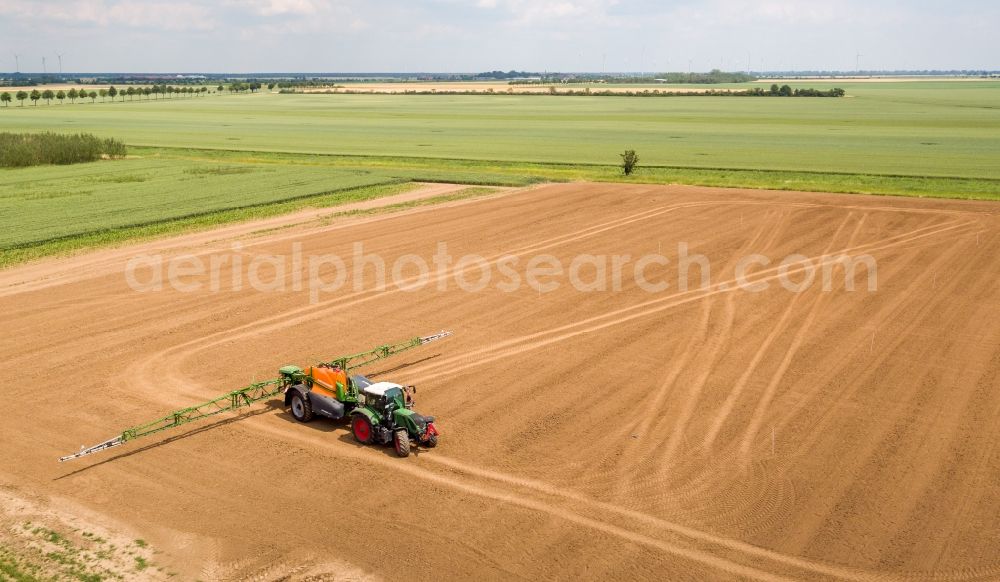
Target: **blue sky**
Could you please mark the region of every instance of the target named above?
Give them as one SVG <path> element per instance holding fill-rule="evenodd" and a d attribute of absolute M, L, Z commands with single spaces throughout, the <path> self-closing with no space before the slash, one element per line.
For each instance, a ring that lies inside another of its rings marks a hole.
<path fill-rule="evenodd" d="M 1000 69 L 1000 2 L 981 0 L 932 1 L 928 0 L 765 0 L 754 2 L 729 0 L 285 0 L 0 0 L 0 70 L 12 71 L 19 52 L 21 72 L 41 71 L 44 55 L 50 72 L 58 70 L 57 54 L 61 53 L 64 71 L 188 72 L 321 71 L 473 72 L 496 69 L 567 71 L 628 71 L 745 70 L 769 70 L 806 69 L 853 70 L 858 59 L 865 69 Z"/>

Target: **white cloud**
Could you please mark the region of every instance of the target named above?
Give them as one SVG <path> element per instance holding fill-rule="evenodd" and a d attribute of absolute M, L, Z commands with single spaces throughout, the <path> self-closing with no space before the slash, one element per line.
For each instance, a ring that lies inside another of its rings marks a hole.
<path fill-rule="evenodd" d="M 172 31 L 189 30 L 208 30 L 216 26 L 211 11 L 205 6 L 190 2 L 147 2 L 136 0 L 109 1 L 101 0 L 79 0 L 71 2 L 26 2 L 16 1 L 0 3 L 0 13 L 28 23 L 57 23 L 69 25 L 94 25 L 102 27 L 118 26 L 122 27 L 149 28 Z"/>
<path fill-rule="evenodd" d="M 506 12 L 505 23 L 518 26 L 533 26 L 560 23 L 576 26 L 587 25 L 598 22 L 609 24 L 612 18 L 608 13 L 609 9 L 619 4 L 619 0 L 477 0 L 476 6 L 483 9 Z"/>
<path fill-rule="evenodd" d="M 169 30 L 212 30 L 215 26 L 215 22 L 210 11 L 203 6 L 184 2 L 170 3 L 120 2 L 109 7 L 107 15 L 111 24 L 133 27 L 150 28 Z"/>
<path fill-rule="evenodd" d="M 302 15 L 311 15 L 321 11 L 325 3 L 312 0 L 256 0 L 252 2 L 249 2 L 257 13 L 264 16 L 283 15 L 287 14 Z"/>

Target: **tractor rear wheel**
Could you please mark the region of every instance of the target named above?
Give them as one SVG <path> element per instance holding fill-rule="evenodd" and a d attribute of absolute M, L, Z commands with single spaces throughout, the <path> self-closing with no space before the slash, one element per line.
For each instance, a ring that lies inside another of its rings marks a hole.
<path fill-rule="evenodd" d="M 296 390 L 291 399 L 291 410 L 293 416 L 297 421 L 305 423 L 311 421 L 314 416 L 310 400 L 303 394 L 300 391 Z"/>
<path fill-rule="evenodd" d="M 409 456 L 410 452 L 410 440 L 408 431 L 404 430 L 396 430 L 394 438 L 394 445 L 397 455 L 404 458 Z"/>
<path fill-rule="evenodd" d="M 370 420 L 365 416 L 361 414 L 356 414 L 352 420 L 352 431 L 354 436 L 357 441 L 363 444 L 369 444 L 372 439 L 372 426 Z"/>

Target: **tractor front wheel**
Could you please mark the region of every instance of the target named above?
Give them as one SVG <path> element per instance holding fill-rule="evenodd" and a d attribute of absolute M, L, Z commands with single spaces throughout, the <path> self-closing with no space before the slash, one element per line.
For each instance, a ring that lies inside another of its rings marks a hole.
<path fill-rule="evenodd" d="M 357 441 L 363 444 L 369 444 L 372 439 L 372 426 L 370 420 L 364 415 L 358 414 L 353 417 L 352 422 L 352 431 L 354 436 Z"/>
<path fill-rule="evenodd" d="M 298 421 L 305 423 L 311 421 L 314 415 L 311 404 L 307 396 L 296 390 L 291 399 L 291 409 L 293 417 Z"/>
<path fill-rule="evenodd" d="M 408 431 L 404 430 L 396 430 L 394 438 L 394 444 L 397 455 L 404 458 L 409 456 L 410 452 L 410 440 Z"/>
<path fill-rule="evenodd" d="M 425 443 L 424 443 L 427 448 L 433 448 L 437 446 L 438 442 L 438 435 L 431 435 Z"/>

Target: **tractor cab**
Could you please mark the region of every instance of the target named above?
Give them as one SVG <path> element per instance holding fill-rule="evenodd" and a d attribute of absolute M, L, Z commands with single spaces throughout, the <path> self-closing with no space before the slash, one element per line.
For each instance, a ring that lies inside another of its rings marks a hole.
<path fill-rule="evenodd" d="M 375 383 L 369 383 L 365 386 L 357 385 L 364 396 L 366 406 L 380 412 L 391 413 L 391 409 L 401 409 L 406 408 L 403 390 L 403 386 L 390 382 L 379 382 Z"/>

